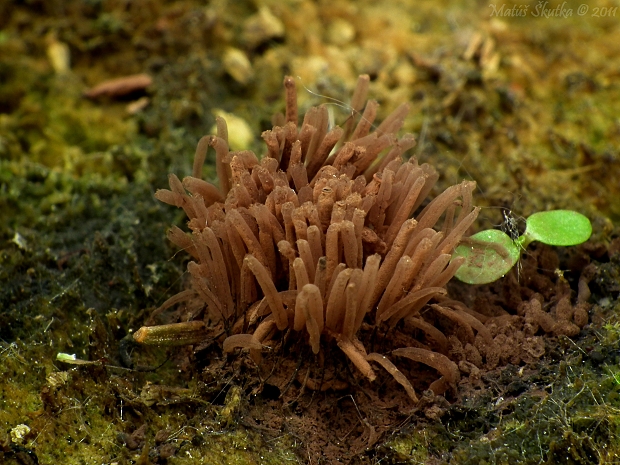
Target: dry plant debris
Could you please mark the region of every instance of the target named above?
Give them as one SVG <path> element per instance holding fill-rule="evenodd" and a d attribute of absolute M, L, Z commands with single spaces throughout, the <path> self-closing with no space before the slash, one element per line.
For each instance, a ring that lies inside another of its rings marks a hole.
<path fill-rule="evenodd" d="M 91 99 L 95 99 L 103 97 L 107 97 L 111 98 L 120 97 L 130 94 L 137 91 L 141 91 L 152 85 L 153 80 L 148 74 L 137 74 L 135 75 L 125 76 L 104 81 L 98 84 L 84 93 L 84 96 Z"/>

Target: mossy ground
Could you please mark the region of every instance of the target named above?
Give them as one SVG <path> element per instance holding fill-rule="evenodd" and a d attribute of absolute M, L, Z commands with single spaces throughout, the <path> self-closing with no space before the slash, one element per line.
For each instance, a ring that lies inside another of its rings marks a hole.
<path fill-rule="evenodd" d="M 261 150 L 260 131 L 270 127 L 271 114 L 282 110 L 281 85 L 283 74 L 298 76 L 302 109 L 331 97 L 345 101 L 360 72 L 372 76 L 370 95 L 380 101 L 383 115 L 405 100 L 415 105 L 405 127 L 419 136 L 415 156 L 438 167 L 441 188 L 463 178 L 474 178 L 479 184 L 478 204 L 486 205 L 480 227 L 501 223 L 500 206 L 523 215 L 550 208 L 574 208 L 592 217 L 596 233 L 585 250 L 598 270 L 592 284 L 592 324 L 575 339 L 550 340 L 547 356 L 533 366 L 507 367 L 485 374 L 483 393 L 460 399 L 436 419 L 419 412 L 353 461 L 364 463 L 618 463 L 620 454 L 619 260 L 617 239 L 620 214 L 620 94 L 616 78 L 620 53 L 620 10 L 601 17 L 602 8 L 616 8 L 610 1 L 590 6 L 589 13 L 565 18 L 534 16 L 534 2 L 524 18 L 492 16 L 488 2 L 355 2 L 166 2 L 143 0 L 132 2 L 5 1 L 0 7 L 0 459 L 12 463 L 264 463 L 317 463 L 321 457 L 308 457 L 306 445 L 285 431 L 274 437 L 242 420 L 252 396 L 240 373 L 209 381 L 208 370 L 193 378 L 180 355 L 153 372 L 128 371 L 120 368 L 119 342 L 142 323 L 151 310 L 183 287 L 183 254 L 176 254 L 164 238 L 169 223 L 182 224 L 182 215 L 154 201 L 153 191 L 166 185 L 167 172 L 189 173 L 196 140 L 212 128 L 216 108 L 240 116 L 257 135 L 248 148 Z M 127 99 L 85 100 L 82 91 L 107 78 L 149 72 L 155 83 L 143 93 L 150 105 L 134 115 L 126 112 Z M 54 72 L 49 56 L 59 43 L 68 46 L 71 62 L 67 72 Z M 155 366 L 168 358 L 166 351 L 141 351 L 138 359 Z M 252 66 L 225 62 L 230 47 L 243 51 Z M 55 361 L 60 351 L 97 364 L 78 366 Z M 31 428 L 22 440 L 10 436 L 21 424 Z M 249 76 L 246 82 L 234 78 L 241 70 Z M 203 175 L 213 180 L 209 159 Z M 467 55 L 478 34 L 480 44 Z M 260 6 L 271 15 L 261 20 Z M 337 103 L 331 109 L 347 114 Z"/>

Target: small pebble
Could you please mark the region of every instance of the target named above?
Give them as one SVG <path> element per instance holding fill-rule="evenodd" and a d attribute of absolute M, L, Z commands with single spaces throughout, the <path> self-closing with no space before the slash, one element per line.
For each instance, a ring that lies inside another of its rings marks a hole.
<path fill-rule="evenodd" d="M 249 47 L 253 48 L 267 41 L 276 38 L 284 37 L 285 27 L 281 20 L 275 16 L 267 6 L 262 6 L 258 12 L 247 19 L 244 24 L 243 31 L 243 37 L 246 43 Z"/>
<path fill-rule="evenodd" d="M 246 54 L 240 49 L 230 47 L 226 49 L 223 58 L 223 64 L 226 71 L 234 80 L 243 85 L 247 84 L 254 76 L 254 71 L 251 63 Z"/>
<path fill-rule="evenodd" d="M 340 46 L 345 45 L 349 43 L 355 38 L 356 32 L 354 26 L 349 22 L 341 18 L 337 18 L 329 25 L 327 33 L 327 39 L 331 44 Z"/>
<path fill-rule="evenodd" d="M 50 63 L 56 74 L 66 74 L 70 69 L 70 51 L 67 44 L 56 40 L 52 40 L 47 47 L 47 56 L 50 62 Z"/>
<path fill-rule="evenodd" d="M 140 112 L 149 105 L 150 101 L 149 97 L 144 96 L 132 102 L 131 102 L 126 106 L 126 110 L 128 114 L 132 115 L 136 114 Z"/>
<path fill-rule="evenodd" d="M 15 444 L 22 444 L 25 442 L 25 438 L 31 430 L 26 424 L 21 424 L 16 426 L 10 430 L 11 441 Z"/>
<path fill-rule="evenodd" d="M 248 150 L 254 139 L 254 133 L 248 123 L 243 118 L 219 109 L 214 109 L 212 113 L 216 116 L 219 116 L 225 119 L 227 124 L 228 130 L 229 145 L 232 150 Z M 210 131 L 211 134 L 217 134 L 217 128 L 214 124 Z"/>

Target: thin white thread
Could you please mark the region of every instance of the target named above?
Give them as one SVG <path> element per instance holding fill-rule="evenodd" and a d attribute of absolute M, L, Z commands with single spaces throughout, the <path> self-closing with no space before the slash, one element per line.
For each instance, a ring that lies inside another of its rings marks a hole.
<path fill-rule="evenodd" d="M 353 107 L 342 100 L 327 95 L 321 94 L 310 89 L 302 82 L 302 78 L 300 76 L 296 76 L 296 78 L 305 91 L 314 96 L 318 98 L 328 100 L 328 102 L 323 105 L 332 105 L 343 109 L 349 113 L 349 118 L 355 116 L 359 116 L 361 121 L 362 120 L 370 123 L 370 126 L 374 129 L 376 129 L 378 125 L 369 121 L 368 119 L 363 117 L 363 112 L 355 109 Z M 331 115 L 329 119 L 332 119 Z"/>

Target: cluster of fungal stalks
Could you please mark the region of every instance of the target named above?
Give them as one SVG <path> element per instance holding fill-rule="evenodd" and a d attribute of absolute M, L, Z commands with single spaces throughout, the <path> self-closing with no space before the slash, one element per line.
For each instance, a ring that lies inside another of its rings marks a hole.
<path fill-rule="evenodd" d="M 262 134 L 268 151 L 260 158 L 250 151 L 229 151 L 225 120 L 217 120 L 217 136 L 204 136 L 197 145 L 192 175 L 182 179 L 170 174 L 170 190 L 157 190 L 157 199 L 185 210 L 191 235 L 174 226 L 169 232 L 168 239 L 190 254 L 190 287 L 167 301 L 156 313 L 182 302 L 188 310 L 188 323 L 143 328 L 134 335 L 139 342 L 165 340 L 170 333 L 183 342 L 196 342 L 196 334 L 225 332 L 224 352 L 246 347 L 257 362 L 264 344 L 290 331 L 289 339 L 306 341 L 315 354 L 334 341 L 368 381 L 376 378 L 370 361 L 384 367 L 416 401 L 413 385 L 389 358 L 379 353 L 368 353 L 358 337 L 362 326 L 392 328 L 404 321 L 440 341 L 447 339 L 418 315 L 429 300 L 445 294 L 445 286 L 462 262 L 451 259 L 453 250 L 479 213 L 472 205 L 473 181 L 453 185 L 428 203 L 427 198 L 438 177 L 434 169 L 411 158 L 404 162 L 403 154 L 416 143 L 412 135 L 396 138 L 410 106 L 403 104 L 375 128 L 374 124 L 378 103 L 366 100 L 369 76 L 360 76 L 351 104 L 352 112 L 342 127 L 330 128 L 327 106 L 311 107 L 299 127 L 295 82 L 291 77 L 285 77 L 286 113 L 280 124 Z M 421 346 L 397 348 L 389 354 L 432 366 L 442 375 L 430 388 L 440 394 L 459 381 L 458 366 L 447 357 L 447 350 L 436 351 Z M 201 179 L 202 166 L 209 146 L 215 149 L 219 188 Z"/>

